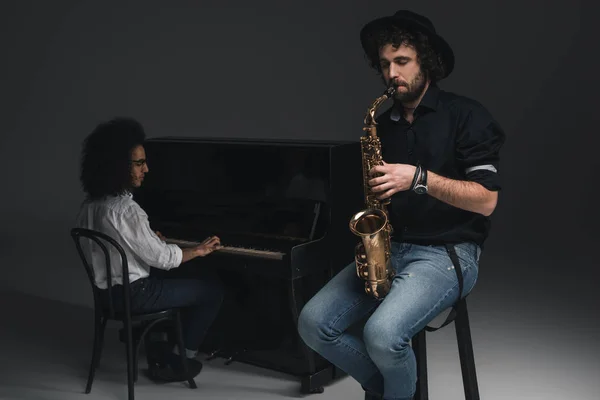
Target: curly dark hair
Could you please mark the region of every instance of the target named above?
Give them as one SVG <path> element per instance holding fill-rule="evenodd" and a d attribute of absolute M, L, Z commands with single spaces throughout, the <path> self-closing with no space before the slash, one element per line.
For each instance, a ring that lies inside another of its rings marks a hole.
<path fill-rule="evenodd" d="M 87 136 L 83 143 L 80 164 L 80 182 L 89 199 L 98 199 L 110 195 L 120 195 L 131 189 L 131 154 L 134 148 L 145 143 L 145 132 L 141 124 L 134 119 L 125 117 L 118 117 L 109 121 L 101 123 Z"/>
<path fill-rule="evenodd" d="M 411 31 L 392 25 L 388 25 L 369 38 L 368 50 L 365 55 L 371 67 L 375 69 L 379 75 L 382 73 L 380 65 L 379 52 L 381 48 L 388 44 L 398 47 L 403 44 L 414 48 L 417 54 L 417 58 L 423 72 L 432 82 L 436 82 L 443 78 L 446 67 L 441 56 L 434 49 L 426 35 L 418 31 Z"/>

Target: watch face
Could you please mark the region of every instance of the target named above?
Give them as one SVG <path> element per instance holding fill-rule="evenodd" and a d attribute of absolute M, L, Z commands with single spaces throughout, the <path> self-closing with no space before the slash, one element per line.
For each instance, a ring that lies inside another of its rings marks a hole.
<path fill-rule="evenodd" d="M 416 186 L 414 190 L 417 194 L 424 194 L 428 191 L 427 190 L 426 186 L 420 185 L 418 186 Z"/>

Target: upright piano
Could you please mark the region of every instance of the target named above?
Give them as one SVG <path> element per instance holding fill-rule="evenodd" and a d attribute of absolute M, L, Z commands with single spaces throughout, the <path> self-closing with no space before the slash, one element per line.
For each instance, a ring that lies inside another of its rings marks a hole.
<path fill-rule="evenodd" d="M 349 222 L 352 215 L 364 208 L 360 143 L 347 141 L 280 140 L 162 137 L 147 140 L 145 147 L 149 171 L 142 186 L 134 194 L 134 198 L 148 213 L 151 227 L 182 246 L 199 242 L 211 235 L 219 236 L 223 248 L 207 257 L 198 258 L 181 266 L 177 272 L 191 274 L 204 268 L 211 268 L 218 273 L 227 290 L 225 301 L 201 348 L 213 357 L 225 357 L 227 364 L 238 361 L 290 374 L 300 378 L 302 393 L 323 392 L 323 385 L 344 374 L 305 345 L 297 333 L 297 318 L 304 304 L 335 274 L 354 259 L 354 248 L 360 239 L 349 231 Z"/>

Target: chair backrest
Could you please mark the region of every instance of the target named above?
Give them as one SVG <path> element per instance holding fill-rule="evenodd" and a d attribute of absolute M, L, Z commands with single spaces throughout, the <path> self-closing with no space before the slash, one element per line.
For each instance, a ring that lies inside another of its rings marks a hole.
<path fill-rule="evenodd" d="M 131 315 L 129 276 L 127 258 L 123 249 L 116 240 L 105 234 L 97 231 L 83 228 L 71 228 L 71 235 L 75 243 L 77 250 L 85 268 L 91 284 L 94 296 L 95 308 L 103 313 L 107 311 L 103 306 L 100 296 L 100 289 L 96 286 L 94 270 L 87 259 L 81 245 L 81 238 L 85 237 L 96 243 L 103 251 L 105 259 L 108 305 L 108 315 L 104 316 L 113 319 L 115 318 L 115 312 L 113 295 L 112 290 L 112 271 L 111 266 L 110 253 L 106 245 L 106 242 L 117 250 L 121 257 L 122 275 L 123 297 L 123 307 L 122 309 L 126 316 Z"/>

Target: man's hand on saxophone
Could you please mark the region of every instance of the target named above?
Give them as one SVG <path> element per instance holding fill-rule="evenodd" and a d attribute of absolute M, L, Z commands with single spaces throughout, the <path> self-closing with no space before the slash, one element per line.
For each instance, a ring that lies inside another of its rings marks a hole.
<path fill-rule="evenodd" d="M 368 183 L 374 193 L 380 193 L 377 197 L 380 201 L 390 197 L 397 192 L 409 190 L 411 188 L 416 171 L 416 167 L 408 164 L 390 164 L 383 162 L 383 165 L 373 167 L 369 172 L 370 176 L 382 175 L 369 180 Z"/>

